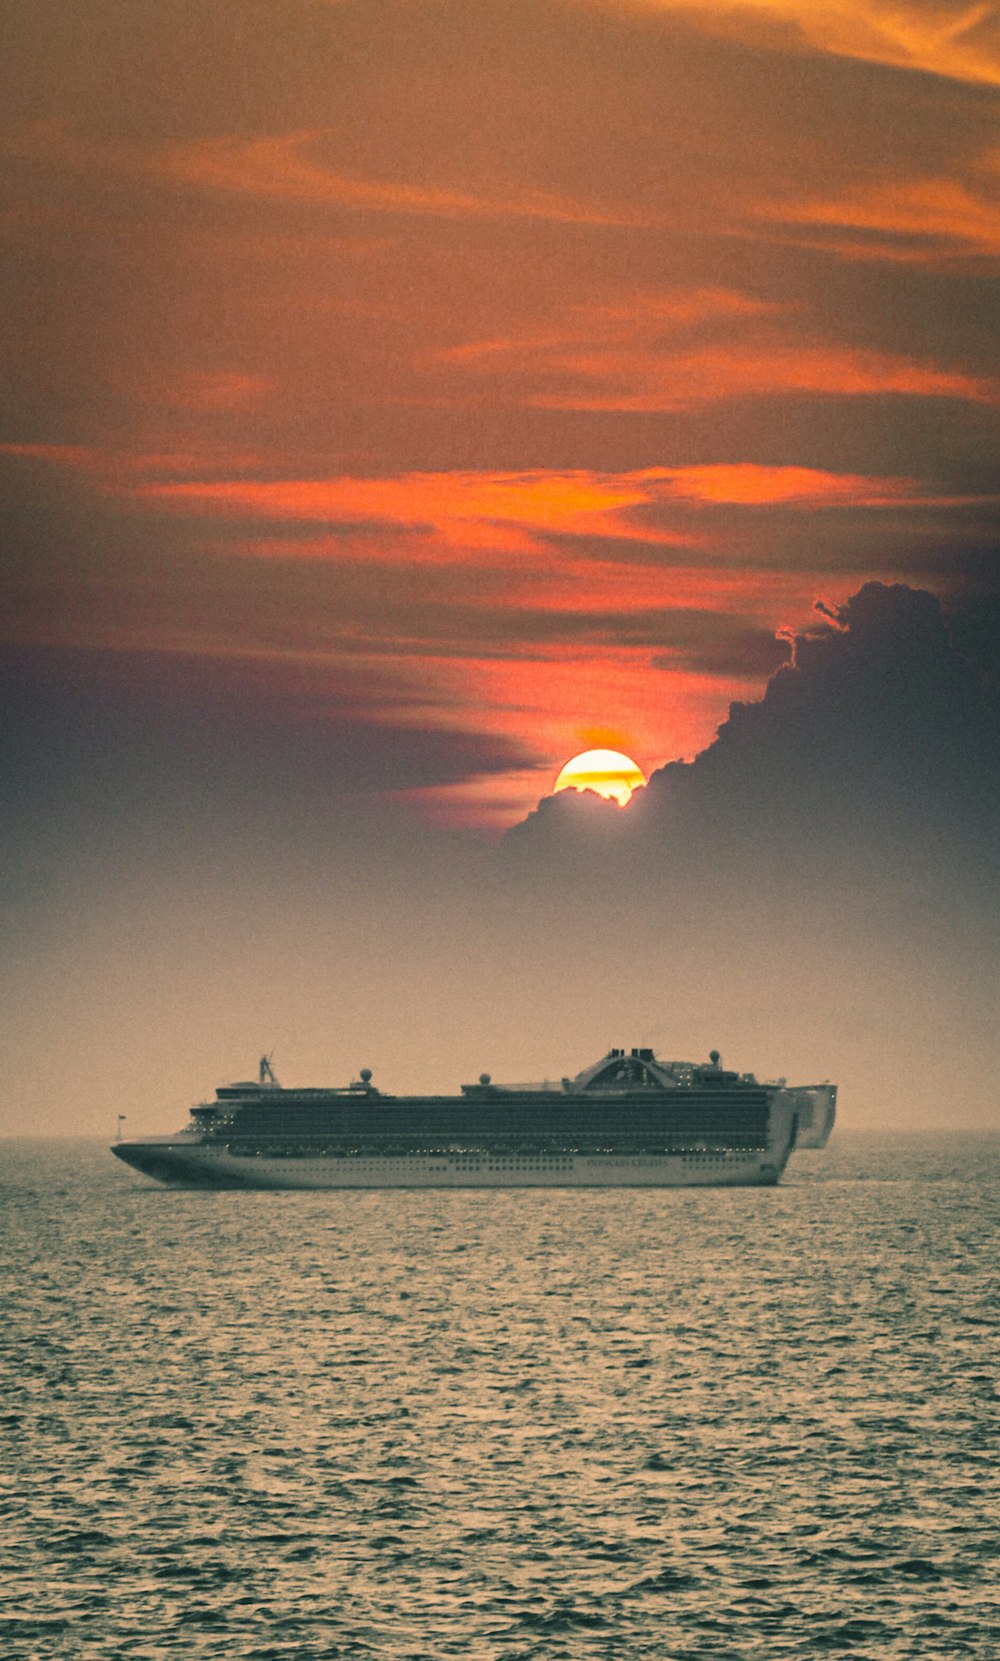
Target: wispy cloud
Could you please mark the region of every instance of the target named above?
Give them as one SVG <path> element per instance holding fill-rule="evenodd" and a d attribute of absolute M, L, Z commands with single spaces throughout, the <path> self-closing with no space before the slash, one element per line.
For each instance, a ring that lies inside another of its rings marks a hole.
<path fill-rule="evenodd" d="M 464 343 L 436 355 L 454 370 L 488 378 L 517 376 L 521 399 L 533 407 L 558 410 L 643 412 L 690 410 L 704 403 L 795 394 L 853 397 L 891 394 L 921 398 L 947 398 L 985 404 L 1000 403 L 1000 380 L 969 368 L 821 337 L 805 306 L 726 289 L 694 289 L 635 294 L 611 306 L 570 308 L 559 327 Z"/>
<path fill-rule="evenodd" d="M 819 506 L 887 506 L 920 499 L 921 493 L 915 481 L 907 479 L 882 478 L 793 466 L 766 466 L 750 463 L 700 465 L 674 470 L 664 476 L 667 493 L 707 503 L 770 506 L 780 505 L 807 508 Z"/>
<path fill-rule="evenodd" d="M 228 546 L 264 557 L 314 559 L 343 557 L 345 541 L 355 543 L 362 558 L 371 558 L 372 539 L 384 539 L 381 557 L 392 558 L 390 539 L 402 536 L 397 552 L 403 561 L 491 555 L 497 547 L 510 552 L 537 550 L 535 538 L 602 541 L 697 550 L 700 538 L 688 528 L 651 530 L 645 510 L 677 501 L 704 505 L 778 508 L 939 506 L 972 503 L 983 498 L 944 495 L 906 477 L 858 474 L 797 465 L 724 462 L 620 471 L 570 470 L 416 472 L 366 477 L 335 475 L 325 478 L 219 476 L 219 464 L 260 465 L 260 457 L 139 454 L 129 457 L 84 446 L 5 444 L 0 454 L 83 472 L 106 488 L 162 509 L 211 518 L 249 520 L 287 529 L 258 532 Z M 199 476 L 176 478 L 186 466 Z"/>
<path fill-rule="evenodd" d="M 354 176 L 326 163 L 318 153 L 327 145 L 336 149 L 336 135 L 329 129 L 313 129 L 254 138 L 228 136 L 173 149 L 156 160 L 155 171 L 165 178 L 206 189 L 265 200 L 361 208 L 369 211 L 463 218 L 544 220 L 570 224 L 619 225 L 642 223 L 638 215 L 525 186 L 508 193 L 455 188 L 444 182 L 431 184 Z"/>
<path fill-rule="evenodd" d="M 147 186 L 179 187 L 261 203 L 352 209 L 375 213 L 454 219 L 544 221 L 569 225 L 635 227 L 649 222 L 649 216 L 619 204 L 590 201 L 519 182 L 511 190 L 472 188 L 442 178 L 431 182 L 348 173 L 321 152 L 338 153 L 338 136 L 333 129 L 315 128 L 255 135 L 236 132 L 182 143 L 154 145 L 121 138 L 106 139 L 77 131 L 62 119 L 47 119 L 4 135 L 0 150 L 7 155 L 87 174 L 142 180 Z"/>
<path fill-rule="evenodd" d="M 136 493 L 144 500 L 172 508 L 303 522 L 346 521 L 379 521 L 409 525 L 433 524 L 466 547 L 485 536 L 492 544 L 496 527 L 505 527 L 508 536 L 518 528 L 583 532 L 608 525 L 610 520 L 650 500 L 650 477 L 647 473 L 617 474 L 580 470 L 555 471 L 537 470 L 523 473 L 477 472 L 418 473 L 368 478 L 342 476 L 323 479 L 226 479 L 140 485 Z"/>
<path fill-rule="evenodd" d="M 606 0 L 612 9 L 634 9 L 691 15 L 704 27 L 740 38 L 782 44 L 782 36 L 774 37 L 775 26 L 815 51 L 934 74 L 955 80 L 992 85 L 1000 84 L 1000 31 L 995 4 L 964 0 L 828 0 L 820 6 L 810 0 L 692 0 Z"/>
<path fill-rule="evenodd" d="M 1000 403 L 1000 380 L 883 351 L 830 344 L 799 344 L 777 337 L 769 344 L 758 342 L 712 346 L 693 352 L 584 353 L 563 358 L 556 367 L 579 382 L 579 390 L 534 395 L 531 401 L 540 407 L 565 410 L 682 411 L 703 403 L 798 393 L 851 398 L 887 394 L 925 398 L 946 398 L 986 404 Z M 604 387 L 591 393 L 586 383 Z"/>
<path fill-rule="evenodd" d="M 997 260 L 1000 250 L 1000 154 L 992 152 L 963 178 L 952 176 L 894 179 L 858 186 L 840 197 L 763 206 L 761 216 L 783 223 L 806 238 L 811 228 L 825 232 L 823 246 L 840 249 L 851 257 L 934 264 L 966 258 Z"/>
<path fill-rule="evenodd" d="M 291 479 L 215 478 L 127 483 L 125 489 L 151 506 L 200 518 L 263 521 L 274 527 L 226 545 L 260 558 L 368 563 L 376 556 L 385 566 L 454 566 L 511 571 L 512 593 L 531 569 L 533 604 L 548 587 L 566 605 L 566 590 L 588 566 L 589 605 L 614 604 L 628 566 L 633 603 L 642 605 L 662 600 L 663 569 L 671 568 L 675 588 L 683 565 L 709 565 L 717 531 L 707 515 L 720 508 L 798 512 L 807 509 L 898 509 L 960 504 L 912 479 L 841 472 L 808 467 L 737 462 L 619 472 L 435 473 L 366 478 Z M 698 580 L 702 592 L 719 578 L 702 572 Z"/>
<path fill-rule="evenodd" d="M 437 350 L 427 361 L 432 364 L 474 366 L 513 357 L 566 357 L 595 343 L 630 343 L 638 336 L 653 339 L 662 338 L 664 334 L 685 337 L 706 324 L 725 324 L 735 320 L 761 317 L 787 310 L 787 306 L 763 297 L 733 289 L 713 287 L 693 287 L 653 291 L 632 291 L 604 304 L 578 304 L 570 307 L 557 324 L 538 331 L 470 341 Z"/>

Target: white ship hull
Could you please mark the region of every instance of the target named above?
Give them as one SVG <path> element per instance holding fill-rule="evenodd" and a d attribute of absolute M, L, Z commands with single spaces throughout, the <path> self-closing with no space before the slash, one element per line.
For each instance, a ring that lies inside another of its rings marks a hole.
<path fill-rule="evenodd" d="M 338 1156 L 275 1157 L 265 1153 L 242 1155 L 198 1142 L 184 1133 L 176 1137 L 116 1144 L 113 1151 L 124 1162 L 164 1183 L 188 1187 L 202 1186 L 268 1190 L 394 1189 L 623 1188 L 766 1186 L 776 1184 L 788 1159 L 793 1128 L 789 1117 L 786 1134 L 774 1136 L 771 1148 L 746 1150 L 703 1150 L 651 1155 L 593 1154 L 538 1156 L 446 1154 L 362 1157 Z"/>

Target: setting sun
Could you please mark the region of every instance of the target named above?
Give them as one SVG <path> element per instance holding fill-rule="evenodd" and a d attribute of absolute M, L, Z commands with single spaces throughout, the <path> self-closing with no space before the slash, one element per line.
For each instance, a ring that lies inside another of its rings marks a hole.
<path fill-rule="evenodd" d="M 579 791 L 591 790 L 603 797 L 616 800 L 622 808 L 628 804 L 635 789 L 643 787 L 646 781 L 643 772 L 632 759 L 620 752 L 607 749 L 594 749 L 579 754 L 566 763 L 559 774 L 554 787 L 556 794 L 571 787 Z"/>

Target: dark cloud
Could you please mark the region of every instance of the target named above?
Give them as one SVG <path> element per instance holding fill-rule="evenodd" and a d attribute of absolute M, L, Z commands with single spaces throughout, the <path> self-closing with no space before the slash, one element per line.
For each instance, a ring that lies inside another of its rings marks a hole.
<path fill-rule="evenodd" d="M 895 873 L 902 882 L 918 868 L 945 895 L 957 880 L 989 874 L 995 864 L 1000 813 L 1000 731 L 995 708 L 996 606 L 982 602 L 960 609 L 951 628 L 936 597 L 923 590 L 871 583 L 795 640 L 795 662 L 777 670 L 759 702 L 733 704 L 713 743 L 690 763 L 672 763 L 653 774 L 635 810 L 615 821 L 625 826 L 615 843 L 627 857 L 630 877 L 640 868 L 655 884 L 658 857 L 669 849 L 668 888 L 694 870 L 704 877 L 717 863 L 746 893 L 766 874 L 767 887 L 792 871 L 866 883 Z M 547 862 L 558 845 L 561 819 L 542 803 L 541 811 L 509 834 L 508 845 L 530 868 L 535 848 Z"/>
<path fill-rule="evenodd" d="M 723 1045 L 783 1053 L 777 1069 L 816 1068 L 838 1078 L 850 1126 L 990 1124 L 995 1116 L 995 1023 L 1000 981 L 1000 838 L 1000 700 L 998 696 L 998 614 L 995 600 L 962 602 L 947 618 L 931 593 L 872 583 L 797 639 L 795 665 L 777 671 L 759 702 L 734 704 L 715 741 L 690 764 L 674 763 L 656 772 L 625 812 L 593 795 L 548 797 L 500 846 L 498 883 L 522 927 L 544 927 L 558 937 L 567 962 L 577 954 L 604 966 L 607 994 L 640 965 L 644 986 L 664 1011 L 659 1026 L 677 1044 L 678 1034 L 724 1032 Z"/>
<path fill-rule="evenodd" d="M 951 638 L 957 650 L 971 666 L 988 705 L 996 719 L 1000 719 L 1000 595 L 994 592 L 966 595 L 956 600 L 951 607 L 949 629 Z"/>

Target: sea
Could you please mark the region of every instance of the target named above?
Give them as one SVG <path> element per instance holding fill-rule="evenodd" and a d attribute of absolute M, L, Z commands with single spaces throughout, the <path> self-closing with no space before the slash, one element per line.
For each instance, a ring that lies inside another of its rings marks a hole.
<path fill-rule="evenodd" d="M 6 1658 L 161 1658 L 540 1661 L 572 1660 L 755 1661 L 842 1656 L 880 1661 L 994 1661 L 1000 1650 L 997 1530 L 1000 1138 L 858 1136 L 836 1131 L 827 1150 L 797 1153 L 776 1189 L 264 1193 L 169 1191 L 126 1169 L 95 1142 L 0 1142 L 0 1562 L 0 1655 Z"/>

